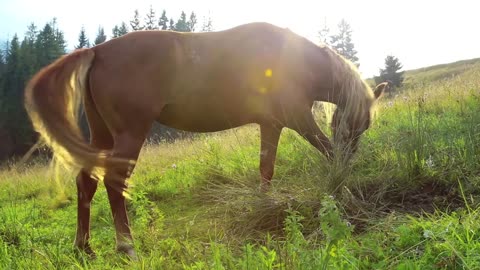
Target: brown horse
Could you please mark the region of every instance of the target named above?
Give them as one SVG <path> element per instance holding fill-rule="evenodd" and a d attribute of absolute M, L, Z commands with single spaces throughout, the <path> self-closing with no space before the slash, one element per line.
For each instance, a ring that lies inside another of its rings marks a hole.
<path fill-rule="evenodd" d="M 92 48 L 74 51 L 41 70 L 30 82 L 26 90 L 26 106 L 35 128 L 63 162 L 80 170 L 77 180 L 78 196 L 78 223 L 75 244 L 79 249 L 94 254 L 89 245 L 90 204 L 97 187 L 97 179 L 103 179 L 107 190 L 116 230 L 117 249 L 135 257 L 125 204 L 125 199 L 122 193 L 151 125 L 155 121 L 178 129 L 195 132 L 211 132 L 229 129 L 252 123 L 260 124 L 261 140 L 260 169 L 263 189 L 267 188 L 272 178 L 279 136 L 283 127 L 294 129 L 329 159 L 333 158 L 332 144 L 317 125 L 312 114 L 313 101 L 325 101 L 337 104 L 332 123 L 335 143 L 349 146 L 349 155 L 356 150 L 359 136 L 369 127 L 372 107 L 386 85 L 381 83 L 373 92 L 360 77 L 356 67 L 327 47 L 320 47 L 288 30 L 264 23 L 252 23 L 224 31 L 204 33 L 181 33 L 169 31 L 139 31 L 114 39 Z M 82 137 L 77 122 L 77 109 L 82 101 L 88 120 L 91 136 L 89 145 Z"/>

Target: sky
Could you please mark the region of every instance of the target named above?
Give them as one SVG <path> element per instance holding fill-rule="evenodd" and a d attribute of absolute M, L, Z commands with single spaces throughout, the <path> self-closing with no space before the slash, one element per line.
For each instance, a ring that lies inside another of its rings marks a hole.
<path fill-rule="evenodd" d="M 194 10 L 201 24 L 204 16 L 211 16 L 215 30 L 222 30 L 242 24 L 257 21 L 269 22 L 290 29 L 318 44 L 318 32 L 326 24 L 335 34 L 337 23 L 344 18 L 352 27 L 352 38 L 360 60 L 360 71 L 365 78 L 378 74 L 379 68 L 383 67 L 385 56 L 390 55 L 397 56 L 406 70 L 413 69 L 460 60 L 480 57 L 480 1 L 476 0 L 436 1 L 414 0 L 329 0 L 294 0 L 240 0 L 236 1 L 218 0 L 184 0 L 158 1 L 148 0 L 118 1 L 86 0 L 79 1 L 55 0 L 0 0 L 0 42 L 4 43 L 16 33 L 22 37 L 31 21 L 40 27 L 55 17 L 61 30 L 65 33 L 69 50 L 76 44 L 81 27 L 85 27 L 88 36 L 92 42 L 100 25 L 104 27 L 107 35 L 111 35 L 111 28 L 123 21 L 128 22 L 133 16 L 134 10 L 138 9 L 143 19 L 151 4 L 158 17 L 165 8 L 168 17 L 178 18 L 182 9 L 188 14 Z"/>

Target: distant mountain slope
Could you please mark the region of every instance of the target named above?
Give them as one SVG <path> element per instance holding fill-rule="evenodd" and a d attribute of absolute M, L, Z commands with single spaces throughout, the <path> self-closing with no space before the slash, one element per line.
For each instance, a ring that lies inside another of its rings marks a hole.
<path fill-rule="evenodd" d="M 480 69 L 480 58 L 473 58 L 475 59 L 462 60 L 450 63 L 436 65 L 417 69 L 409 70 L 405 70 L 405 76 L 404 85 L 407 87 L 420 83 L 427 83 L 450 78 L 461 74 L 468 70 L 475 69 Z M 373 78 L 370 78 L 366 81 L 371 85 L 375 85 Z"/>
<path fill-rule="evenodd" d="M 405 77 L 404 84 L 408 85 L 420 82 L 431 82 L 444 79 L 450 78 L 454 76 L 462 74 L 464 72 L 474 68 L 480 68 L 480 58 L 476 58 L 474 59 L 465 60 L 457 61 L 452 63 L 442 64 L 413 70 L 409 70 L 405 72 Z"/>

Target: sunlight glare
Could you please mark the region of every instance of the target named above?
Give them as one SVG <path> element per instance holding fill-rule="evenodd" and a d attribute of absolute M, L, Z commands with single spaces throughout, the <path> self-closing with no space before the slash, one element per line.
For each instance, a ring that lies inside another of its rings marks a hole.
<path fill-rule="evenodd" d="M 269 68 L 265 70 L 265 77 L 269 77 L 268 78 L 272 77 L 273 73 L 272 69 Z"/>

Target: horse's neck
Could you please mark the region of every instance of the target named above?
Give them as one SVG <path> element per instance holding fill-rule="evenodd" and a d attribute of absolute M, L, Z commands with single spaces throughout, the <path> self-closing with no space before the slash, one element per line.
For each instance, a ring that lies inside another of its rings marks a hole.
<path fill-rule="evenodd" d="M 347 75 L 342 78 L 338 77 L 333 79 L 333 87 L 329 92 L 328 90 L 326 96 L 329 100 L 326 101 L 336 104 L 340 108 L 349 110 L 353 108 L 357 109 L 358 107 L 362 107 L 366 106 L 369 102 L 369 98 L 365 93 L 364 87 L 366 87 L 362 79 L 357 76 L 359 75 L 349 70 L 347 72 L 353 73 Z"/>
<path fill-rule="evenodd" d="M 320 101 L 332 103 L 340 107 L 344 107 L 346 105 L 345 98 L 341 93 L 341 89 L 339 89 L 335 87 L 326 87 L 324 86 L 319 88 L 319 92 L 316 99 L 318 101 Z"/>
<path fill-rule="evenodd" d="M 314 70 L 315 77 L 314 82 L 315 100 L 327 102 L 335 104 L 346 112 L 354 114 L 360 110 L 363 110 L 369 106 L 369 97 L 364 88 L 367 87 L 353 66 L 342 57 L 329 48 L 314 46 L 308 52 L 307 61 L 310 65 L 311 70 Z"/>
<path fill-rule="evenodd" d="M 342 61 L 330 48 L 318 48 L 315 52 L 315 57 L 310 57 L 314 59 L 312 68 L 315 69 L 317 76 L 316 87 L 316 100 L 335 104 L 340 107 L 346 107 L 348 90 L 345 84 L 345 77 L 353 75 L 346 65 Z"/>
<path fill-rule="evenodd" d="M 341 81 L 336 81 L 331 76 L 328 80 L 324 80 L 320 82 L 317 88 L 317 100 L 332 103 L 340 107 L 346 107 L 348 100 L 351 95 L 347 91 L 346 86 L 343 85 Z"/>

